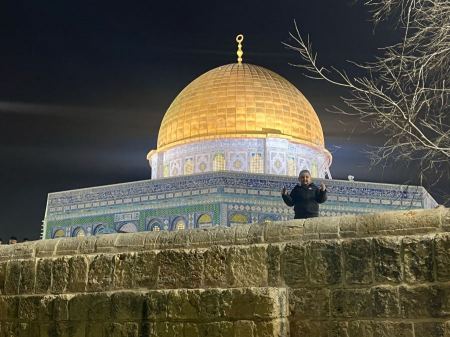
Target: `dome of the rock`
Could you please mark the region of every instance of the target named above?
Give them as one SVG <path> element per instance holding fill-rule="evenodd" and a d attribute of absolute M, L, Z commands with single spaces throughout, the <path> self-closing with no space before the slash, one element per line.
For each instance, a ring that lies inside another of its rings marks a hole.
<path fill-rule="evenodd" d="M 324 147 L 323 131 L 318 117 L 312 106 L 301 92 L 287 80 L 274 72 L 259 66 L 242 63 L 236 63 L 218 67 L 207 72 L 193 81 L 182 90 L 169 107 L 162 121 L 158 137 L 157 149 L 150 152 L 147 157 L 152 168 L 152 177 L 156 178 L 220 170 L 225 170 L 288 175 L 296 176 L 300 169 L 309 168 L 314 176 L 323 177 L 328 173 L 331 162 L 331 155 Z"/>

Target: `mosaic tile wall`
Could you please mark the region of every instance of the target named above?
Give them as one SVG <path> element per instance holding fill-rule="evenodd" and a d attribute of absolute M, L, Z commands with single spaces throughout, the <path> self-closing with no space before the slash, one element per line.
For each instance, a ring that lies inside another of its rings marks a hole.
<path fill-rule="evenodd" d="M 296 177 L 301 169 L 308 169 L 314 177 L 331 177 L 329 170 L 331 162 L 331 155 L 323 148 L 296 143 L 282 138 L 258 138 L 251 139 L 238 138 L 234 139 L 224 139 L 196 142 L 179 146 L 163 151 L 153 152 L 148 158 L 152 171 L 152 179 L 156 179 L 222 170 L 230 171 L 284 175 Z"/>
<path fill-rule="evenodd" d="M 293 218 L 293 209 L 285 206 L 280 196 L 281 187 L 294 188 L 297 179 L 284 176 L 228 172 L 212 172 L 205 174 L 135 182 L 54 193 L 48 195 L 47 207 L 42 232 L 42 237 L 97 235 L 105 233 L 142 231 L 147 230 L 173 230 L 220 225 L 231 226 L 237 224 L 263 221 L 284 220 Z M 356 214 L 393 210 L 423 208 L 431 208 L 438 205 L 423 187 L 348 181 L 315 179 L 316 183 L 325 182 L 328 190 L 328 201 L 321 206 L 320 216 Z"/>

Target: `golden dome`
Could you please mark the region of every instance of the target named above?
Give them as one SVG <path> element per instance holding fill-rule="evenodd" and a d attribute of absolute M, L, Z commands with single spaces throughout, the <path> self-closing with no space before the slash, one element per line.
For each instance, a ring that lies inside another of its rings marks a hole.
<path fill-rule="evenodd" d="M 162 121 L 158 137 L 158 150 L 195 141 L 225 138 L 258 138 L 270 136 L 285 138 L 295 142 L 324 147 L 324 141 L 322 128 L 317 115 L 311 105 L 301 92 L 283 77 L 267 69 L 256 65 L 235 63 L 218 67 L 207 72 L 196 79 L 183 89 L 170 106 Z"/>

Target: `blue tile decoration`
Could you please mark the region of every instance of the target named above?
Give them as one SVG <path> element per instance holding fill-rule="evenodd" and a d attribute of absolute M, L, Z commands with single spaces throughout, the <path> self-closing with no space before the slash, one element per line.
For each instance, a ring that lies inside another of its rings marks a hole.
<path fill-rule="evenodd" d="M 45 238 L 52 238 L 57 234 L 67 236 L 75 235 L 75 230 L 82 229 L 84 235 L 98 235 L 117 231 L 124 226 L 130 230 L 135 227 L 137 231 L 151 230 L 151 224 L 157 222 L 163 225 L 161 230 L 171 230 L 177 217 L 184 217 L 187 228 L 195 228 L 199 217 L 203 214 L 210 214 L 213 220 L 211 225 L 230 226 L 229 220 L 233 214 L 239 213 L 247 216 L 250 222 L 284 220 L 293 218 L 293 210 L 284 205 L 280 196 L 281 189 L 285 186 L 290 190 L 297 183 L 295 178 L 285 176 L 221 171 L 162 179 L 141 181 L 52 193 L 48 195 L 47 206 L 42 235 Z M 422 208 L 434 208 L 437 204 L 423 187 L 417 186 L 386 184 L 352 181 L 315 179 L 316 183 L 324 182 L 328 190 L 328 201 L 321 206 L 320 215 L 327 216 Z"/>

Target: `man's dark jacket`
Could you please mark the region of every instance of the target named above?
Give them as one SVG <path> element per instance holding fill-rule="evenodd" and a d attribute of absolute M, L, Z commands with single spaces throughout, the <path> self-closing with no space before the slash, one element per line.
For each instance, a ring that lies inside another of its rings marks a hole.
<path fill-rule="evenodd" d="M 325 202 L 327 199 L 327 195 L 326 190 L 322 191 L 315 185 L 312 183 L 308 185 L 303 185 L 297 184 L 292 190 L 289 195 L 284 193 L 282 196 L 284 201 L 287 206 L 294 206 L 295 215 L 295 219 L 302 219 L 314 217 L 319 217 L 319 204 Z"/>

